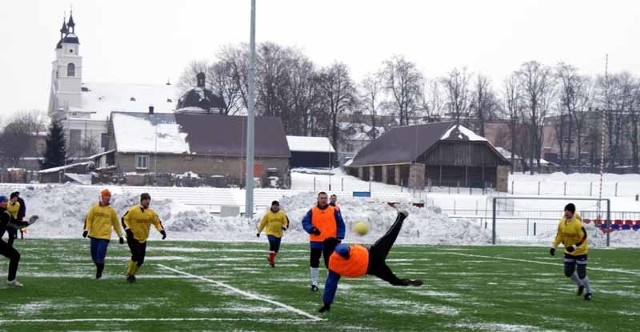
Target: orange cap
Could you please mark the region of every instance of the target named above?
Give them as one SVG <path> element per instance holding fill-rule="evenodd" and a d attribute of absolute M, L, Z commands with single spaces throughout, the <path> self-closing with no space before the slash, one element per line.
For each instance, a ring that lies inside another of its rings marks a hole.
<path fill-rule="evenodd" d="M 105 190 L 102 190 L 100 194 L 102 195 L 100 196 L 111 196 L 111 192 L 107 189 L 103 189 Z"/>

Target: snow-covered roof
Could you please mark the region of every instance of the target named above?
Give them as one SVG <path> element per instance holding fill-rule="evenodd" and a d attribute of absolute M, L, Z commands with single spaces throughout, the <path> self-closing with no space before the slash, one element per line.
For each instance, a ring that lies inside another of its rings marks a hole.
<path fill-rule="evenodd" d="M 319 152 L 336 153 L 328 138 L 326 137 L 318 137 L 296 136 L 286 136 L 288 144 L 290 151 L 301 152 Z"/>
<path fill-rule="evenodd" d="M 170 153 L 175 154 L 186 153 L 190 153 L 189 145 L 186 141 L 186 133 L 181 133 L 179 126 L 176 122 L 173 114 L 162 114 L 154 115 L 142 114 L 138 115 L 134 114 L 113 113 L 112 118 L 117 150 L 122 153 Z"/>
<path fill-rule="evenodd" d="M 82 107 L 78 109 L 71 109 L 71 111 L 84 112 L 92 113 L 91 118 L 97 120 L 106 120 L 112 111 L 149 113 L 149 106 L 154 106 L 154 113 L 169 113 L 174 110 L 179 96 L 179 91 L 175 85 L 157 84 L 159 85 L 145 84 L 131 84 L 98 82 L 85 82 L 82 89 L 87 91 L 82 91 Z"/>
<path fill-rule="evenodd" d="M 466 139 L 470 141 L 488 141 L 483 137 L 478 135 L 469 129 L 461 125 L 454 125 L 440 138 L 443 139 L 449 139 L 453 130 L 458 130 L 457 138 L 462 140 Z"/>
<path fill-rule="evenodd" d="M 39 171 L 37 172 L 43 174 L 46 173 L 53 173 L 72 168 L 79 166 L 88 166 L 92 164 L 92 162 L 90 161 L 84 161 L 86 162 L 82 162 L 65 165 L 62 166 L 45 169 Z"/>

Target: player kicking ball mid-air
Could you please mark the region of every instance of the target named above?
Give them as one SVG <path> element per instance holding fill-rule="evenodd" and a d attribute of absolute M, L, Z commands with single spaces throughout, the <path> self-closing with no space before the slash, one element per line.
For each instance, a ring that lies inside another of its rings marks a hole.
<path fill-rule="evenodd" d="M 408 211 L 399 211 L 396 220 L 389 230 L 369 248 L 361 245 L 353 244 L 338 244 L 329 259 L 329 272 L 326 280 L 323 298 L 324 305 L 319 310 L 321 313 L 329 311 L 335 295 L 340 277 L 357 278 L 366 275 L 373 275 L 388 282 L 394 286 L 420 286 L 424 283 L 418 279 L 401 279 L 396 276 L 386 264 L 386 258 L 396 239 L 402 227 L 404 221 L 408 215 Z"/>

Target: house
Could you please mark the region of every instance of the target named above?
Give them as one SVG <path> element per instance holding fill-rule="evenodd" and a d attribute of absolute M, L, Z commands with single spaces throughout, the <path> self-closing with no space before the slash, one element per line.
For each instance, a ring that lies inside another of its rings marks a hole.
<path fill-rule="evenodd" d="M 348 166 L 349 173 L 362 179 L 406 186 L 422 189 L 428 183 L 439 186 L 490 187 L 503 191 L 507 190 L 508 161 L 484 138 L 477 135 L 470 130 L 453 122 L 441 122 L 409 126 L 395 127 L 369 144 L 356 155 Z"/>
<path fill-rule="evenodd" d="M 128 184 L 139 185 L 153 183 L 166 185 L 166 177 L 189 172 L 205 178 L 205 184 L 216 186 L 243 185 L 245 172 L 246 138 L 246 116 L 227 116 L 203 112 L 157 113 L 115 112 L 111 116 L 110 147 L 114 148 L 113 168 L 110 172 L 122 175 Z M 266 183 L 268 177 L 278 176 L 283 187 L 288 182 L 289 160 L 290 154 L 282 123 L 279 117 L 255 117 L 255 150 L 254 177 L 260 177 Z"/>
<path fill-rule="evenodd" d="M 286 136 L 289 149 L 291 153 L 290 167 L 293 168 L 303 167 L 318 168 L 331 168 L 332 166 L 335 154 L 335 150 L 327 137 L 288 136 Z"/>

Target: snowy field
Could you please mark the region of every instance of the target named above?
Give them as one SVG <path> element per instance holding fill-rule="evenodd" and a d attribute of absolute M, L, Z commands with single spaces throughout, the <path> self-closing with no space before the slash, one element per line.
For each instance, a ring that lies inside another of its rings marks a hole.
<path fill-rule="evenodd" d="M 137 203 L 139 192 L 148 191 L 152 197 L 152 207 L 158 211 L 169 232 L 172 239 L 197 239 L 223 241 L 255 241 L 255 225 L 272 200 L 277 199 L 292 221 L 292 227 L 287 233 L 285 242 L 307 242 L 307 235 L 302 230 L 299 221 L 314 202 L 317 191 L 322 190 L 337 194 L 348 229 L 347 242 L 351 237 L 350 228 L 355 222 L 363 220 L 371 224 L 371 233 L 357 241 L 372 242 L 385 231 L 395 218 L 396 211 L 386 203 L 397 202 L 399 207 L 411 211 L 398 243 L 427 244 L 490 244 L 492 235 L 491 210 L 493 197 L 520 197 L 519 192 L 514 195 L 487 191 L 484 196 L 481 190 L 439 188 L 433 187 L 432 191 L 410 192 L 398 186 L 366 182 L 344 174 L 337 169 L 332 172 L 300 169 L 292 173 L 292 190 L 257 189 L 255 198 L 256 216 L 252 221 L 242 217 L 221 217 L 210 212 L 221 205 L 236 205 L 244 212 L 244 191 L 239 189 L 206 188 L 129 187 L 107 186 L 114 192 L 113 205 L 121 215 L 129 205 Z M 531 176 L 515 175 L 512 180 L 516 187 L 526 191 L 537 187 L 537 183 L 556 184 L 556 189 L 539 197 L 560 197 L 555 200 L 524 200 L 508 201 L 497 214 L 497 243 L 549 245 L 564 205 L 575 196 L 563 196 L 564 187 L 557 184 L 566 182 L 575 188 L 598 179 L 595 175 L 570 175 L 552 174 Z M 19 189 L 28 206 L 28 214 L 37 214 L 42 217 L 38 224 L 34 225 L 27 236 L 42 238 L 74 238 L 80 236 L 84 217 L 89 208 L 97 199 L 102 186 L 64 185 L 19 185 L 1 184 L 0 191 L 8 193 Z M 624 218 L 640 219 L 633 214 L 640 211 L 640 205 L 633 196 L 610 197 L 612 212 L 628 214 Z M 611 246 L 640 246 L 640 231 L 618 231 L 611 233 Z M 605 175 L 606 188 L 612 187 L 609 181 L 617 181 L 631 187 L 633 183 L 640 189 L 640 177 L 635 175 Z M 597 208 L 597 201 L 575 201 L 586 219 Z M 593 246 L 606 245 L 606 236 L 589 224 Z M 353 198 L 352 191 L 369 191 L 371 185 L 371 198 Z M 413 203 L 425 204 L 425 208 L 414 207 Z"/>

